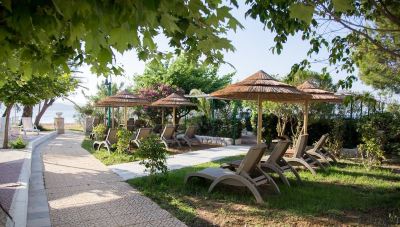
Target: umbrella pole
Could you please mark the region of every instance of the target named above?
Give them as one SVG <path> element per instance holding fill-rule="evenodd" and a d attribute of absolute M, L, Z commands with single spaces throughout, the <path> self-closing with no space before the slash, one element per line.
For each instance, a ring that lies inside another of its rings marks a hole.
<path fill-rule="evenodd" d="M 124 119 L 125 127 L 127 130 L 127 108 L 125 105 L 124 110 Z"/>
<path fill-rule="evenodd" d="M 162 109 L 162 114 L 161 118 L 162 122 L 161 121 L 163 127 L 164 125 L 164 108 L 160 108 Z"/>
<path fill-rule="evenodd" d="M 173 107 L 173 126 L 176 126 L 176 107 Z"/>
<path fill-rule="evenodd" d="M 111 123 L 113 129 L 115 127 L 114 122 L 114 118 L 115 112 L 114 107 L 111 107 L 112 109 L 111 108 L 112 112 L 111 110 L 112 114 Z"/>
<path fill-rule="evenodd" d="M 303 116 L 304 114 L 304 120 L 303 124 L 304 124 L 303 128 L 304 130 L 304 134 L 308 134 L 308 128 L 307 130 L 308 124 L 308 101 L 306 100 L 304 104 L 304 111 Z"/>
<path fill-rule="evenodd" d="M 257 144 L 261 144 L 262 132 L 262 99 L 261 101 L 260 96 L 258 96 L 258 116 L 257 133 Z"/>

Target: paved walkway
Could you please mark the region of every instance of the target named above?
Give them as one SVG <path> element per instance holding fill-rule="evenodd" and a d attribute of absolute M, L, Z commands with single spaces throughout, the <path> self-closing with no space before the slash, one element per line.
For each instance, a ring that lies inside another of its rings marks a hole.
<path fill-rule="evenodd" d="M 240 145 L 235 146 L 229 146 L 213 148 L 184 153 L 182 154 L 172 155 L 167 158 L 167 164 L 169 170 L 173 170 L 196 165 L 217 160 L 228 157 L 240 155 L 247 153 L 250 145 Z M 144 166 L 139 164 L 139 161 L 133 162 L 120 164 L 109 166 L 112 171 L 116 173 L 125 180 L 131 179 L 149 175 L 145 170 Z"/>
<path fill-rule="evenodd" d="M 43 154 L 45 186 L 47 194 L 51 221 L 52 226 L 186 226 L 166 211 L 162 209 L 155 203 L 124 182 L 104 165 L 83 149 L 80 145 L 83 138 L 81 134 L 70 133 L 59 136 L 50 142 L 47 146 L 43 147 Z"/>

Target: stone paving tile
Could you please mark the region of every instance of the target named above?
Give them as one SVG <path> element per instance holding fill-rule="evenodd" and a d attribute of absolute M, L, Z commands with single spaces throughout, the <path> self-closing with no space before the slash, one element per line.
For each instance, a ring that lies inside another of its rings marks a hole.
<path fill-rule="evenodd" d="M 84 226 L 82 227 L 97 226 L 186 226 L 166 211 L 162 209 L 154 202 L 133 188 L 112 172 L 105 166 L 86 151 L 79 146 L 84 136 L 74 133 L 59 136 L 47 145 L 43 150 L 44 175 L 45 185 L 50 211 L 50 218 L 52 226 Z"/>

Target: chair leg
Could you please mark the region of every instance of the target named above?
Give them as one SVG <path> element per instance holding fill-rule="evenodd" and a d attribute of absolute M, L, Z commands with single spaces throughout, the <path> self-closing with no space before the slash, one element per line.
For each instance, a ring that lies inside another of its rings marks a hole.
<path fill-rule="evenodd" d="M 326 165 L 330 166 L 330 164 L 326 157 L 325 156 L 325 155 L 315 152 L 308 152 L 306 153 L 310 156 L 316 157 L 319 162 L 320 160 L 321 164 L 328 164 Z"/>
<path fill-rule="evenodd" d="M 296 178 L 298 183 L 302 183 L 301 177 L 300 176 L 296 169 L 288 163 L 282 158 L 281 160 L 282 164 L 283 162 L 286 167 L 287 165 L 287 169 L 288 167 L 290 171 L 294 174 Z"/>
<path fill-rule="evenodd" d="M 288 180 L 281 170 L 275 166 L 271 164 L 267 163 L 266 163 L 262 165 L 263 169 L 264 167 L 278 174 L 283 183 L 290 187 L 290 184 Z"/>
<path fill-rule="evenodd" d="M 314 175 L 316 175 L 316 172 L 308 163 L 301 159 L 297 158 L 288 158 L 285 160 L 290 166 L 290 163 L 295 163 L 305 167 L 307 169 Z"/>
<path fill-rule="evenodd" d="M 264 203 L 264 202 L 257 188 L 246 179 L 244 177 L 231 174 L 233 175 L 225 175 L 215 179 L 210 186 L 208 192 L 210 192 L 214 189 L 216 185 L 226 180 L 231 179 L 235 180 L 241 183 L 245 186 L 251 191 L 257 202 L 258 203 Z"/>

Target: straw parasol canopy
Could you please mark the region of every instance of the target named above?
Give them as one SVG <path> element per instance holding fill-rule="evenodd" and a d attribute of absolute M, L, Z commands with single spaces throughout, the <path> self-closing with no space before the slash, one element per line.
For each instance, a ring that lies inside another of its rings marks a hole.
<path fill-rule="evenodd" d="M 279 81 L 269 75 L 265 71 L 260 70 L 242 81 L 234 84 L 229 85 L 222 89 L 215 92 L 211 93 L 211 96 L 222 98 L 232 99 L 247 100 L 259 100 L 257 99 L 265 100 L 281 102 L 289 102 L 303 100 L 312 98 L 311 96 L 299 90 L 295 87 Z"/>
<path fill-rule="evenodd" d="M 320 89 L 310 81 L 305 81 L 304 83 L 296 87 L 300 90 L 311 95 L 311 100 L 309 101 L 316 102 L 325 102 L 340 103 L 343 101 L 343 97 L 336 95 L 332 92 Z"/>
<path fill-rule="evenodd" d="M 296 87 L 300 90 L 311 95 L 311 99 L 308 101 L 315 102 L 323 102 L 336 103 L 340 103 L 343 101 L 343 97 L 338 96 L 336 95 L 332 92 L 321 89 L 319 89 L 316 85 L 309 81 L 305 81 L 304 83 Z M 308 122 L 308 109 L 309 105 L 307 100 L 304 104 L 304 110 L 303 114 L 304 116 L 304 120 L 303 125 L 304 123 L 303 130 L 306 135 L 307 134 Z"/>
<path fill-rule="evenodd" d="M 150 105 L 150 103 L 147 99 L 139 97 L 139 96 L 132 93 L 126 90 L 119 92 L 115 95 L 111 96 L 109 96 L 99 101 L 95 104 L 95 106 L 100 107 L 124 107 L 124 118 L 125 124 L 127 121 L 127 107 Z"/>
<path fill-rule="evenodd" d="M 152 106 L 163 107 L 172 107 L 173 109 L 173 125 L 176 125 L 175 118 L 176 120 L 176 108 L 183 106 L 195 106 L 195 104 L 189 101 L 189 100 L 179 94 L 173 93 L 172 94 L 164 98 L 158 100 L 152 103 Z M 163 123 L 164 117 L 162 116 L 162 125 Z M 164 114 L 164 110 L 162 110 L 163 112 L 163 116 Z"/>
<path fill-rule="evenodd" d="M 119 92 L 115 95 L 107 97 L 103 99 L 96 103 L 96 106 L 100 106 L 102 107 L 106 106 L 117 107 L 129 107 L 145 105 L 150 105 L 150 103 L 147 99 L 139 97 L 139 96 L 129 92 L 129 91 L 125 90 L 120 92 Z"/>
<path fill-rule="evenodd" d="M 262 115 L 262 101 L 266 100 L 270 101 L 281 102 L 286 102 L 301 101 L 310 99 L 311 95 L 305 93 L 297 89 L 296 87 L 286 84 L 275 79 L 264 71 L 260 70 L 242 81 L 228 86 L 222 89 L 215 92 L 211 93 L 211 97 L 212 96 L 220 98 L 235 99 L 244 100 L 257 100 L 258 106 L 258 118 L 257 137 L 257 143 L 261 143 L 261 135 Z"/>

